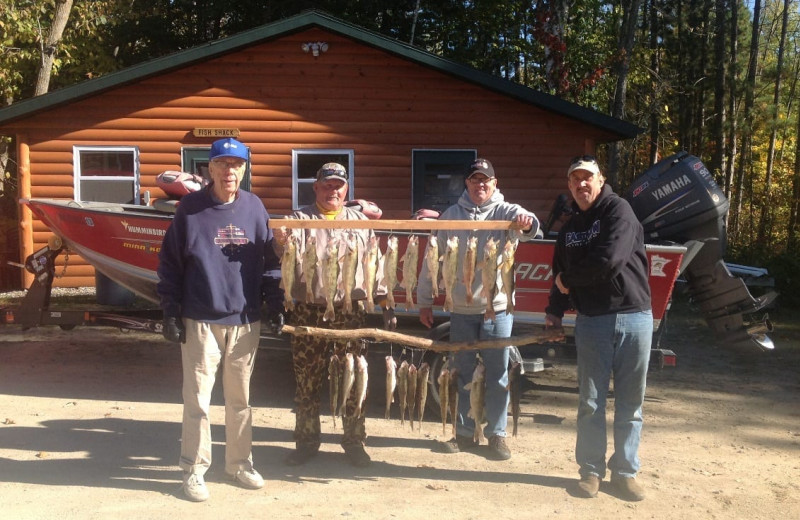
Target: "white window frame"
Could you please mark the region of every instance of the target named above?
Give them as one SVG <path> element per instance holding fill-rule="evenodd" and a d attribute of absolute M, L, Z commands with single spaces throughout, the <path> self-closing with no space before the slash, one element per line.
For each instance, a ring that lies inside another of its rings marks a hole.
<path fill-rule="evenodd" d="M 298 170 L 299 157 L 305 155 L 346 155 L 348 158 L 348 164 L 344 165 L 347 169 L 349 181 L 348 182 L 348 200 L 352 199 L 354 192 L 355 183 L 354 166 L 354 149 L 296 149 L 292 151 L 292 207 L 294 211 L 300 208 L 298 198 L 299 190 L 299 186 L 303 184 L 313 184 L 315 178 L 300 178 Z"/>
<path fill-rule="evenodd" d="M 138 146 L 107 146 L 73 145 L 73 169 L 74 191 L 74 199 L 79 201 L 82 200 L 81 193 L 81 182 L 84 181 L 130 181 L 132 184 L 132 199 L 136 205 L 140 205 L 140 169 L 139 150 Z M 133 177 L 123 176 L 93 176 L 84 178 L 81 173 L 81 152 L 130 152 L 133 156 Z"/>

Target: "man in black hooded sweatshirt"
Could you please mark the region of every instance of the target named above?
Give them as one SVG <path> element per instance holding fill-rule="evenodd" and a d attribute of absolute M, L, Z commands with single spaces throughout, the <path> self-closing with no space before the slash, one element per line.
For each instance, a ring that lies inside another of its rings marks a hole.
<path fill-rule="evenodd" d="M 559 232 L 553 263 L 554 282 L 546 317 L 547 326 L 560 326 L 565 309 L 574 308 L 577 312 L 575 331 L 579 392 L 576 451 L 580 477 L 575 494 L 588 498 L 596 496 L 607 469 L 618 497 L 635 502 L 644 498 L 644 491 L 635 478 L 640 466 L 638 455 L 642 424 L 642 413 L 653 328 L 647 259 L 643 239 L 643 229 L 627 201 L 617 196 L 607 184 L 595 158 L 590 155 L 574 158 L 568 170 L 568 186 L 574 198 L 573 215 Z M 606 463 L 606 401 L 612 374 L 614 382 L 614 452 Z"/>

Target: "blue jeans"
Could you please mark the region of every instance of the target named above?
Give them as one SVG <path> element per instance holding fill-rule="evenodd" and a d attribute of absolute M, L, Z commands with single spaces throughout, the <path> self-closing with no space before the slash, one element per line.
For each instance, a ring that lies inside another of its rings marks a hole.
<path fill-rule="evenodd" d="M 459 391 L 457 435 L 473 437 L 475 421 L 467 416 L 470 408 L 469 391 L 464 389 L 465 385 L 471 381 L 475 366 L 476 352 L 481 354 L 486 370 L 485 416 L 488 422 L 484 429 L 486 439 L 496 435 L 506 437 L 507 412 L 509 395 L 508 390 L 508 367 L 509 357 L 508 348 L 495 348 L 454 352 L 452 364 L 458 371 L 458 383 Z M 451 314 L 450 340 L 454 342 L 468 342 L 478 340 L 505 338 L 510 337 L 513 324 L 513 315 L 498 311 L 495 320 L 484 320 L 484 314 L 469 315 L 459 314 Z"/>
<path fill-rule="evenodd" d="M 633 478 L 639 470 L 638 448 L 640 443 L 642 423 L 642 406 L 644 399 L 653 328 L 652 311 L 591 316 L 577 315 L 575 330 L 579 391 L 579 402 L 577 424 L 576 460 L 579 465 L 581 478 L 593 473 L 603 479 L 607 469 L 613 474 Z M 606 401 L 612 374 L 614 381 L 614 452 L 606 465 Z"/>

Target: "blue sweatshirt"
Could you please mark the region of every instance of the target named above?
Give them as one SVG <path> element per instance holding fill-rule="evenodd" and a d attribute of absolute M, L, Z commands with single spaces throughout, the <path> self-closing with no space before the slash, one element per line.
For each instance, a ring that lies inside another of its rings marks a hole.
<path fill-rule="evenodd" d="M 200 191 L 188 194 L 182 198 L 172 223 L 165 235 L 159 255 L 157 290 L 165 316 L 180 316 L 214 324 L 237 325 L 259 321 L 262 297 L 272 310 L 280 310 L 283 297 L 278 285 L 280 280 L 280 260 L 272 249 L 272 233 L 268 226 L 269 216 L 261 200 L 251 193 L 240 190 L 232 203 L 224 204 L 212 198 L 209 186 Z"/>

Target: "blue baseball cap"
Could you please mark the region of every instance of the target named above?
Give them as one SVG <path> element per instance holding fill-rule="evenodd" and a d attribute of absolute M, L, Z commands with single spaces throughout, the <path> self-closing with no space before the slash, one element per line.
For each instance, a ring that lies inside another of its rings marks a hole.
<path fill-rule="evenodd" d="M 209 154 L 209 161 L 219 157 L 229 157 L 238 158 L 247 161 L 248 159 L 248 151 L 246 146 L 238 140 L 231 138 L 225 138 L 213 142 Z"/>

